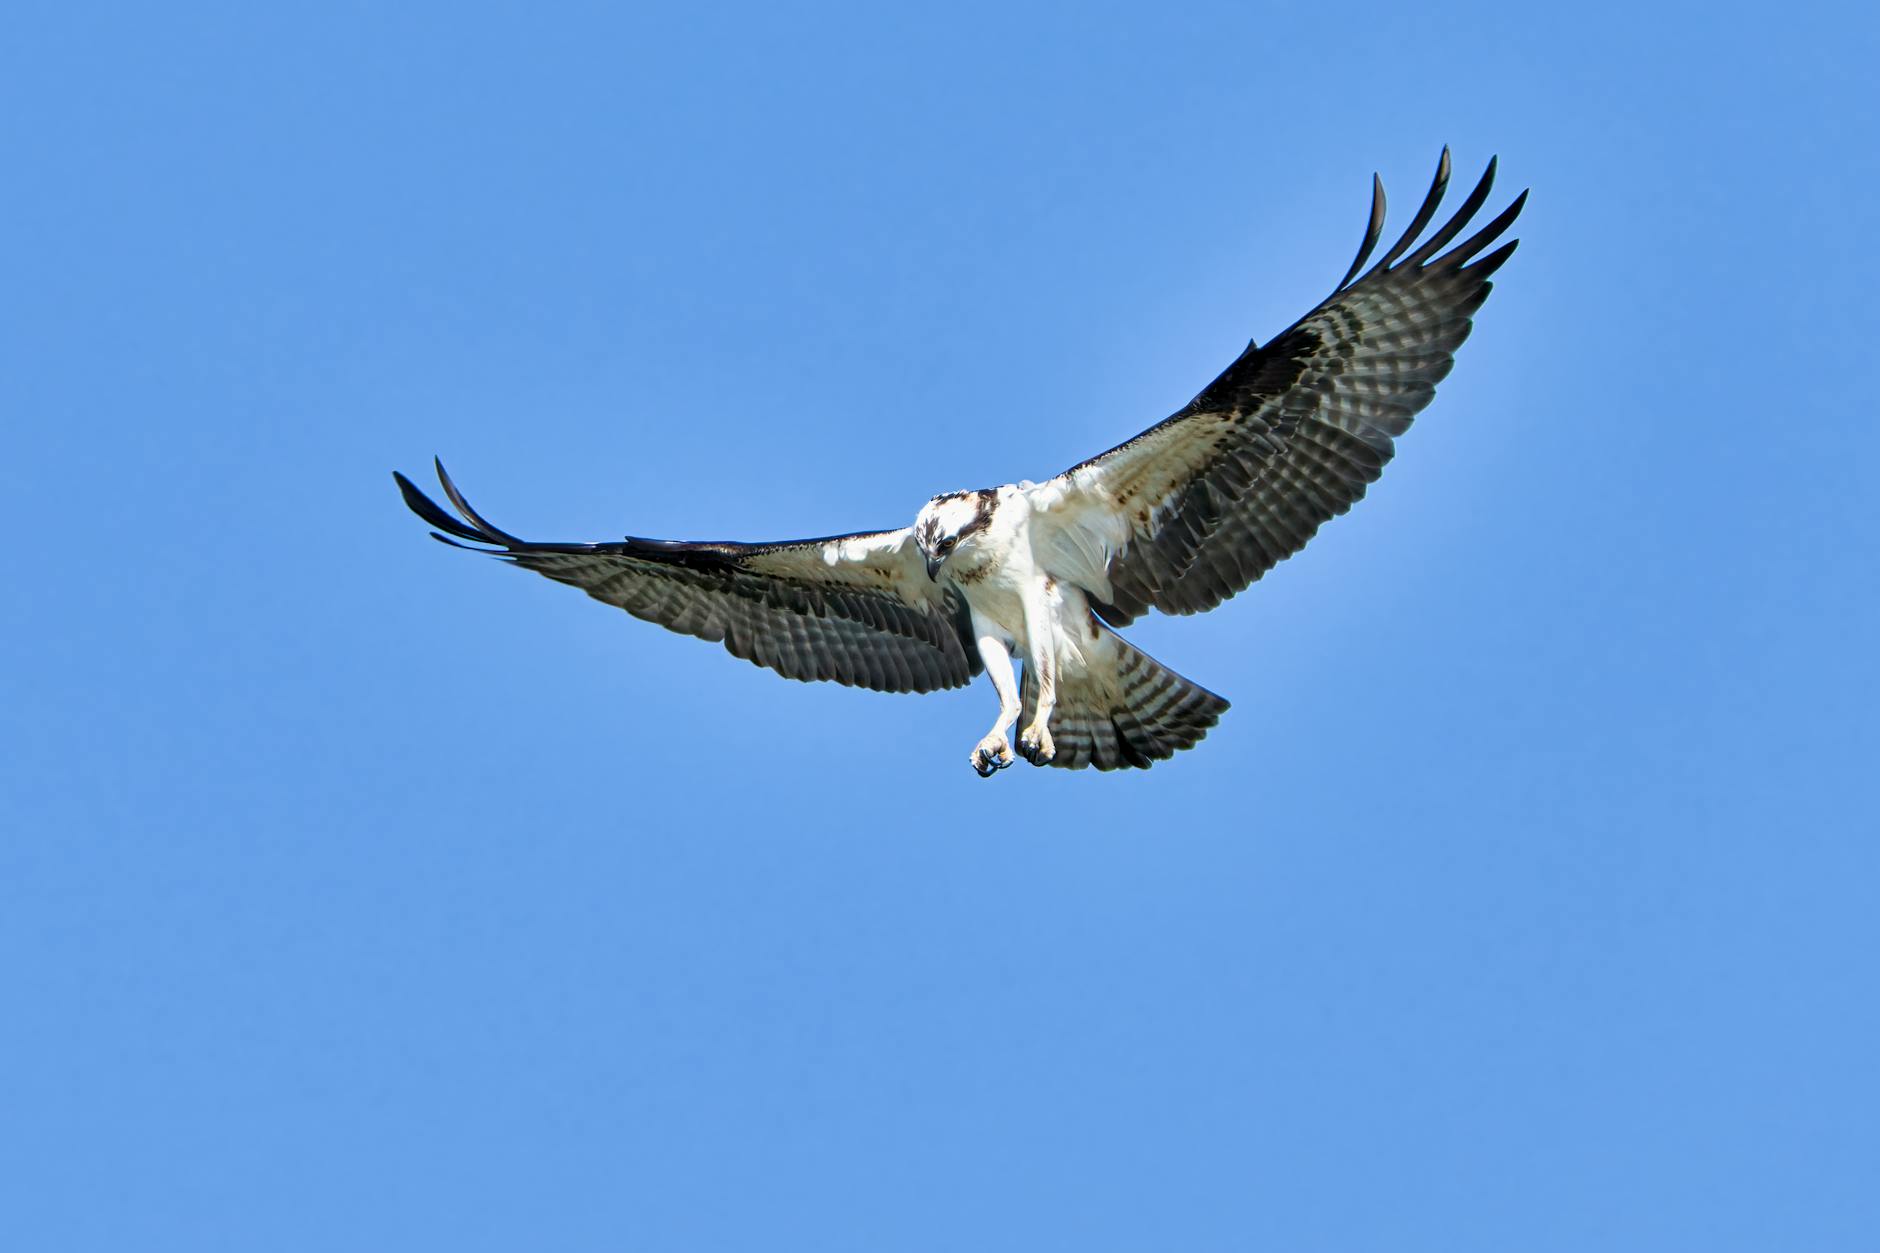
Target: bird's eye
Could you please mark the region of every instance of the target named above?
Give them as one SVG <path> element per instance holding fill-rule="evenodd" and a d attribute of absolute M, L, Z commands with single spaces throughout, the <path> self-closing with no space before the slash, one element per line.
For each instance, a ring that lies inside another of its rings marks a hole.
<path fill-rule="evenodd" d="M 954 537 L 949 537 L 942 540 L 939 546 L 939 550 L 944 553 L 949 552 L 954 548 L 956 541 Z"/>

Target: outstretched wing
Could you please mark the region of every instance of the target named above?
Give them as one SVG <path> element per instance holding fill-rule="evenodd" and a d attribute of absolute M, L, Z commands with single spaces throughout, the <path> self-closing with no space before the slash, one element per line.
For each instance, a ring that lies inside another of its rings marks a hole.
<path fill-rule="evenodd" d="M 1323 522 L 1346 511 L 1378 477 L 1415 415 L 1428 404 L 1491 287 L 1489 278 L 1517 247 L 1512 240 L 1481 256 L 1517 218 L 1527 193 L 1465 241 L 1442 254 L 1481 208 L 1493 186 L 1494 160 L 1456 214 L 1411 253 L 1442 199 L 1451 167 L 1446 147 L 1432 186 L 1408 230 L 1368 272 L 1356 278 L 1379 241 L 1386 207 L 1381 181 L 1375 180 L 1370 222 L 1355 261 L 1329 298 L 1263 349 L 1253 344 L 1182 410 L 1139 436 L 1032 490 L 1034 537 L 1057 549 L 1061 568 L 1087 571 L 1098 610 L 1111 624 L 1124 625 L 1151 607 L 1180 615 L 1212 608 L 1303 547 Z"/>
<path fill-rule="evenodd" d="M 965 607 L 956 593 L 941 591 L 928 577 L 908 529 L 766 544 L 667 541 L 633 538 L 601 543 L 531 543 L 499 530 L 472 509 L 439 463 L 437 470 L 443 490 L 462 518 L 443 509 L 401 474 L 393 474 L 408 506 L 435 529 L 434 537 L 453 546 L 489 553 L 587 592 L 591 597 L 674 631 L 723 644 L 728 652 L 796 680 L 827 680 L 884 691 L 923 692 L 965 685 L 981 668 L 976 651 L 968 647 Z"/>

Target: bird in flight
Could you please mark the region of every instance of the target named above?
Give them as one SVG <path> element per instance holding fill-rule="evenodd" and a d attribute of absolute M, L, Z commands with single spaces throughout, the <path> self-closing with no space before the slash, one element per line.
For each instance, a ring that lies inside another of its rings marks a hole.
<path fill-rule="evenodd" d="M 636 538 L 594 543 L 538 543 L 517 538 L 481 517 L 438 463 L 437 473 L 455 516 L 395 472 L 404 499 L 443 542 L 501 557 L 670 630 L 721 643 L 732 654 L 796 680 L 825 680 L 890 692 L 922 692 L 964 686 L 983 670 L 998 694 L 998 719 L 970 753 L 970 765 L 986 778 L 1015 761 L 1010 732 L 1022 721 L 1015 752 L 1040 767 L 1145 768 L 1199 742 L 1229 702 L 1153 660 L 1114 632 L 1150 610 L 1186 615 L 1214 608 L 1304 546 L 1323 522 L 1346 511 L 1378 477 L 1415 415 L 1427 405 L 1516 241 L 1499 242 L 1524 205 L 1526 191 L 1484 226 L 1451 248 L 1491 194 L 1494 160 L 1456 213 L 1419 244 L 1444 197 L 1451 165 L 1446 148 L 1431 187 L 1405 234 L 1367 271 L 1364 267 L 1382 237 L 1386 197 L 1375 177 L 1370 218 L 1355 260 L 1328 298 L 1263 348 L 1253 343 L 1185 407 L 1139 435 L 1048 480 L 936 495 L 903 528 L 774 543 L 690 542 Z"/>

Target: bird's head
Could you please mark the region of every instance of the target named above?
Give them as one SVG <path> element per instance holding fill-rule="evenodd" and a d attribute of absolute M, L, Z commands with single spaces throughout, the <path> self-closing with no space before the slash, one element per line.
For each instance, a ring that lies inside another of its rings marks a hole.
<path fill-rule="evenodd" d="M 962 544 L 966 544 L 989 523 L 996 501 L 996 493 L 989 490 L 950 493 L 933 498 L 920 511 L 913 526 L 914 538 L 924 557 L 929 578 L 937 581 L 941 568 Z"/>

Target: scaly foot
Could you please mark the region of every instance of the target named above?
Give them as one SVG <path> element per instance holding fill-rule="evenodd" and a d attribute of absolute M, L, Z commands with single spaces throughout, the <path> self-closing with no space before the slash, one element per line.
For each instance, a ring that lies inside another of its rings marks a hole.
<path fill-rule="evenodd" d="M 975 771 L 982 777 L 989 777 L 997 771 L 1013 764 L 1015 760 L 1010 742 L 1002 734 L 994 733 L 986 736 L 974 749 L 969 760 Z"/>
<path fill-rule="evenodd" d="M 1022 732 L 1019 739 L 1018 751 L 1035 765 L 1042 766 L 1047 764 L 1055 757 L 1055 746 L 1047 726 L 1042 723 L 1034 723 Z"/>

